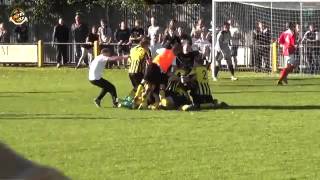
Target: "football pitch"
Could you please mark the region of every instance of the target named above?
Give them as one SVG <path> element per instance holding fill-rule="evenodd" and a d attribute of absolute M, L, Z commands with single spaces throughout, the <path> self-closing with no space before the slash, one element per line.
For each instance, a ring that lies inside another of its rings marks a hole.
<path fill-rule="evenodd" d="M 210 82 L 214 97 L 229 104 L 229 109 L 195 111 L 191 112 L 116 109 L 111 107 L 111 99 L 108 94 L 102 103 L 103 108 L 97 109 L 93 103 L 93 99 L 100 90 L 88 83 L 86 69 L 75 70 L 71 68 L 4 68 L 0 67 L 0 139 L 24 156 L 37 162 L 57 168 L 73 179 L 135 179 L 140 180 L 167 179 L 233 179 L 237 180 L 260 179 L 320 179 L 320 76 L 289 76 L 289 86 L 275 86 L 277 75 L 238 72 L 239 81 L 230 82 L 228 73 L 222 73 L 218 82 Z M 132 89 L 126 70 L 106 70 L 104 77 L 116 85 L 119 97 L 124 97 Z"/>

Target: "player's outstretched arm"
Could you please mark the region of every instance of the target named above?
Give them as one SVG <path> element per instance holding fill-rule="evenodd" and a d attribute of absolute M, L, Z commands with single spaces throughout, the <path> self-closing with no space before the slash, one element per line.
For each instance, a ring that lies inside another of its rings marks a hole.
<path fill-rule="evenodd" d="M 112 56 L 107 58 L 108 61 L 117 61 L 125 59 L 128 59 L 129 57 L 129 55 L 125 55 L 123 56 Z"/>

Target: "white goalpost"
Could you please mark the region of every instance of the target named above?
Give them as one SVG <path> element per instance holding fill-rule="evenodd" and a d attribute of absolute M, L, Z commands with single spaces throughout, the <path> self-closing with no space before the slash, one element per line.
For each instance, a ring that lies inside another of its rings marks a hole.
<path fill-rule="evenodd" d="M 296 73 L 303 74 L 320 74 L 320 42 L 318 32 L 320 29 L 320 2 L 314 1 L 306 1 L 302 0 L 297 2 L 289 1 L 246 1 L 227 1 L 212 0 L 212 67 L 212 73 L 216 64 L 215 55 L 215 44 L 217 41 L 216 36 L 224 22 L 228 21 L 232 22 L 231 26 L 237 26 L 241 32 L 240 41 L 237 52 L 238 70 L 249 70 L 259 72 L 276 72 L 284 63 L 281 54 L 281 50 L 277 43 L 280 33 L 286 30 L 286 25 L 290 22 L 296 23 L 297 37 L 296 41 L 299 42 L 299 49 L 296 54 L 296 58 L 301 61 L 295 70 Z M 225 61 L 222 61 L 222 66 L 226 67 Z"/>

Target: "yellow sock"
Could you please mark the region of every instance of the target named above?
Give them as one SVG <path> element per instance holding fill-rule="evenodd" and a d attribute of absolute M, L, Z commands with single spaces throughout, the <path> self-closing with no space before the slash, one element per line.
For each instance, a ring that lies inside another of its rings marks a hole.
<path fill-rule="evenodd" d="M 160 100 L 161 100 L 165 98 L 165 91 L 162 89 L 160 89 L 159 94 Z"/>
<path fill-rule="evenodd" d="M 144 90 L 144 87 L 141 83 L 138 87 L 136 92 L 135 93 L 134 98 L 136 98 L 140 96 L 141 96 L 141 95 Z"/>

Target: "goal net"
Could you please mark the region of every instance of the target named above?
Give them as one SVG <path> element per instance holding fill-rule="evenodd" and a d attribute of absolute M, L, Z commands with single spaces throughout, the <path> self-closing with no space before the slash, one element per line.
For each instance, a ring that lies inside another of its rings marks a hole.
<path fill-rule="evenodd" d="M 294 72 L 304 74 L 319 74 L 320 70 L 320 42 L 318 36 L 318 28 L 320 28 L 320 2 L 232 2 L 214 2 L 213 17 L 213 24 L 216 34 L 221 30 L 223 23 L 227 21 L 231 22 L 231 34 L 235 29 L 238 30 L 240 35 L 232 37 L 231 46 L 238 46 L 237 55 L 237 59 L 238 69 L 248 69 L 260 72 L 267 72 L 276 71 L 282 68 L 286 63 L 283 59 L 281 49 L 277 43 L 280 33 L 286 30 L 289 22 L 292 22 L 296 24 L 297 37 L 296 41 L 300 42 L 295 55 L 298 64 Z M 233 44 L 232 41 L 238 42 Z"/>

